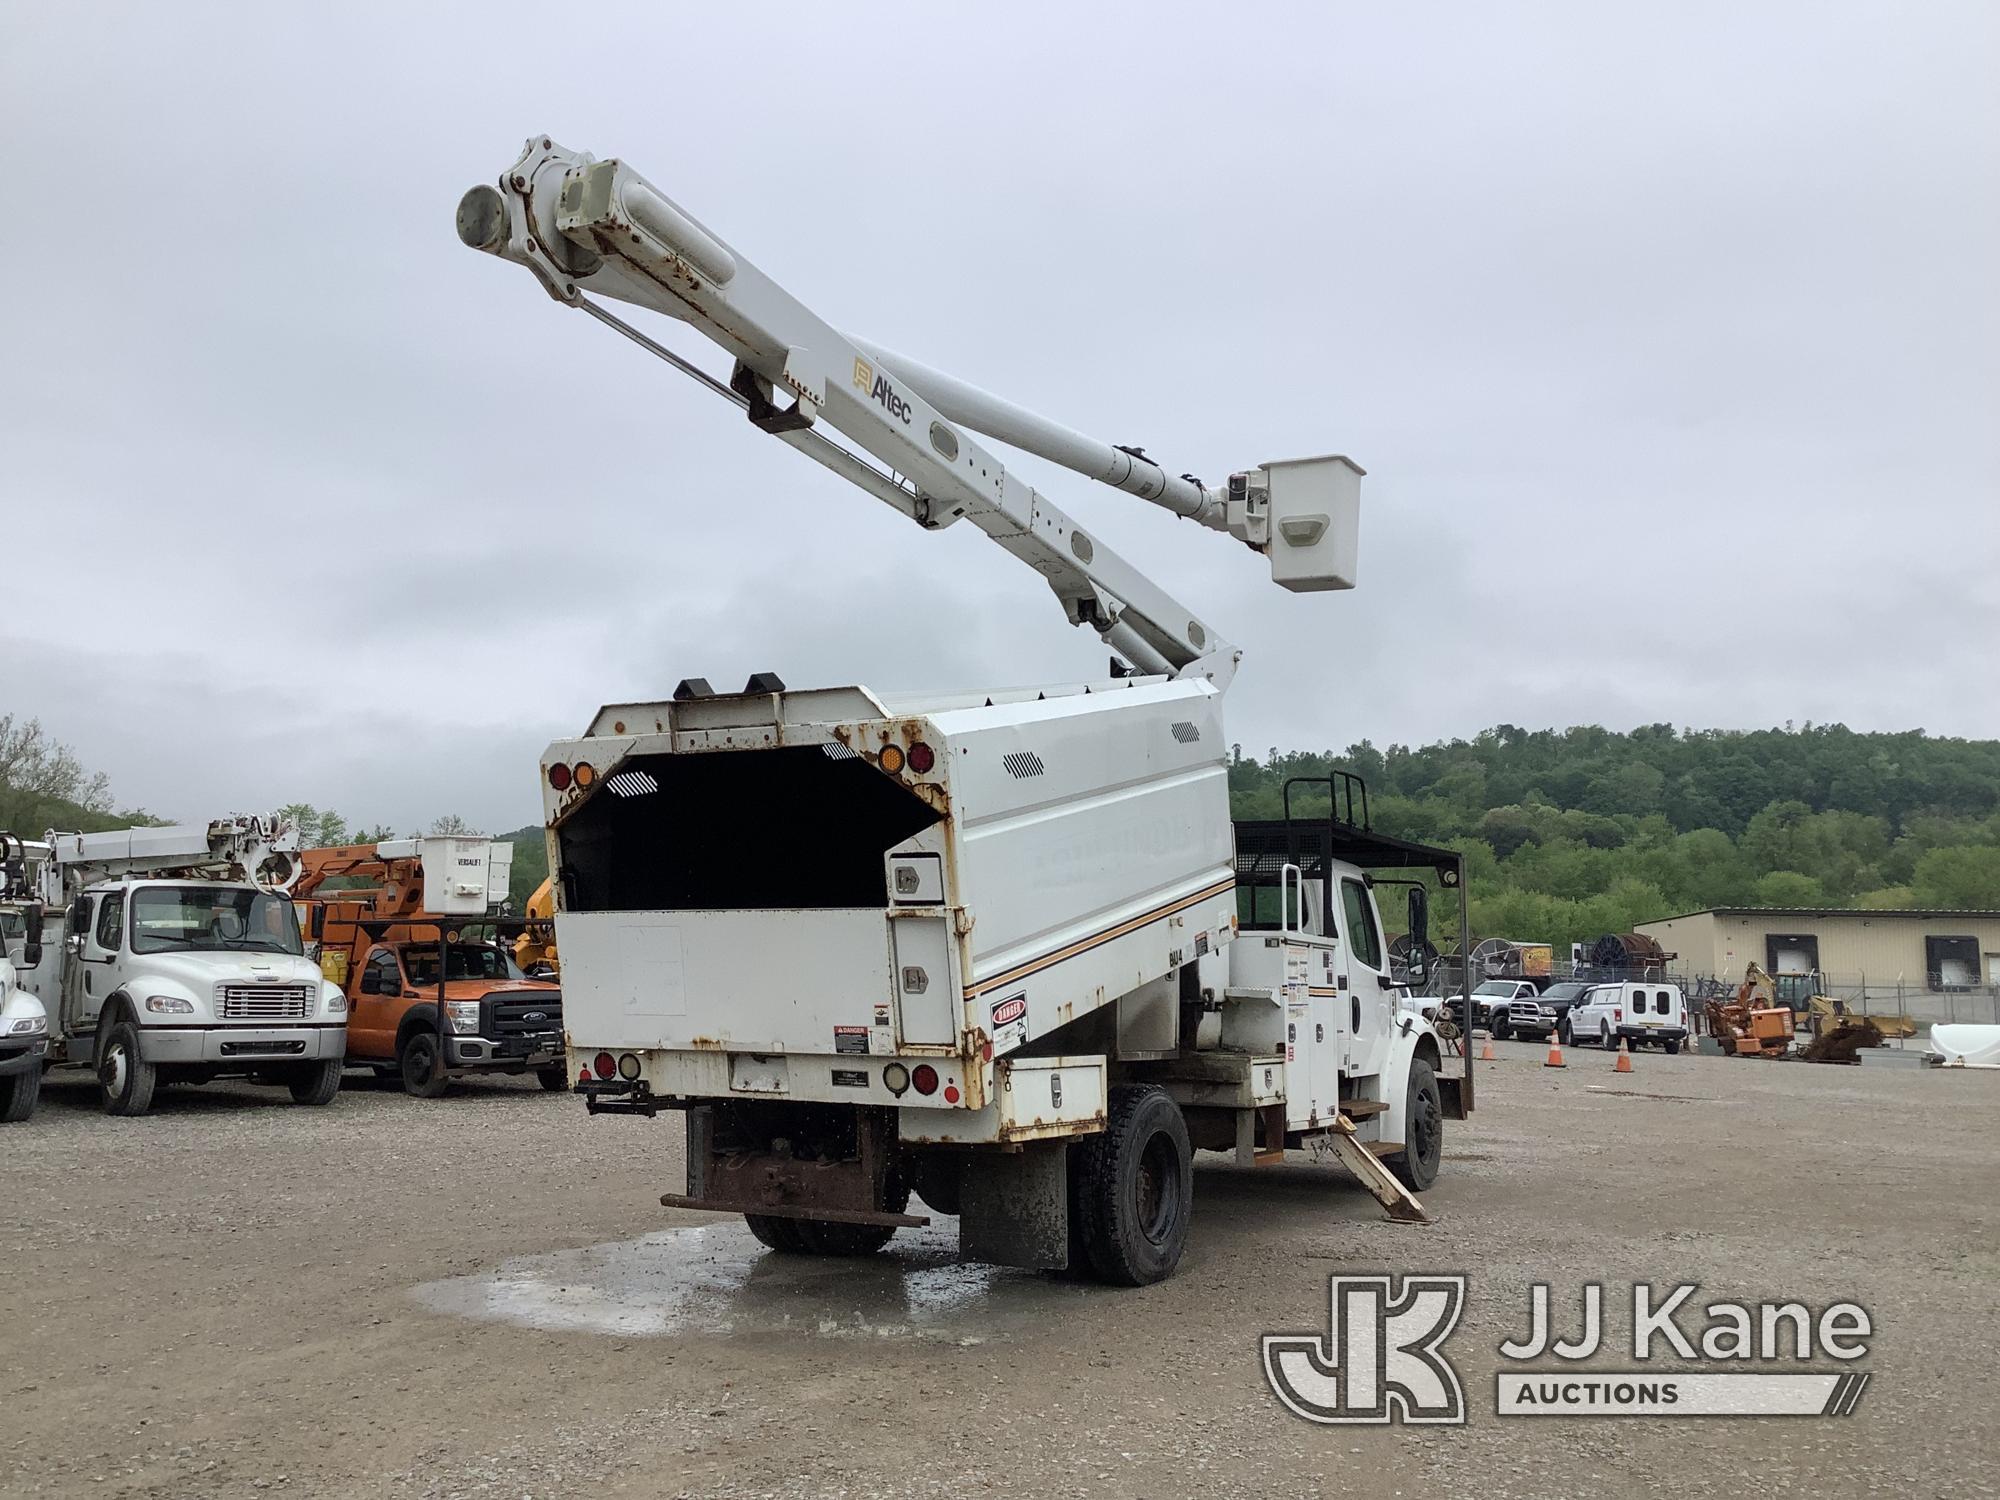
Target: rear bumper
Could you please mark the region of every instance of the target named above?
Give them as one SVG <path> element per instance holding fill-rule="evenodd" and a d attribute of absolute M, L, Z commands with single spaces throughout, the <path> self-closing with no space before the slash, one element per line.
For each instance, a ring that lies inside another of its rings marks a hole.
<path fill-rule="evenodd" d="M 47 1049 L 47 1039 L 44 1034 L 20 1044 L 11 1043 L 0 1044 L 0 1078 L 39 1069 L 42 1065 Z"/>
<path fill-rule="evenodd" d="M 155 1064 L 201 1064 L 251 1067 L 286 1061 L 328 1061 L 343 1058 L 346 1048 L 346 1028 L 344 1022 L 283 1027 L 230 1026 L 193 1029 L 140 1027 L 140 1055 Z"/>
<path fill-rule="evenodd" d="M 1685 1040 L 1688 1034 L 1686 1026 L 1669 1026 L 1649 1027 L 1626 1023 L 1615 1028 L 1615 1034 L 1627 1040 L 1637 1042 L 1652 1041 Z"/>

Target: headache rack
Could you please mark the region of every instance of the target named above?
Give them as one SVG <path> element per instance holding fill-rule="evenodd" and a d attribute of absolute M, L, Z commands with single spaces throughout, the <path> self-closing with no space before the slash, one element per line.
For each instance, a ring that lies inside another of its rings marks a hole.
<path fill-rule="evenodd" d="M 1326 883 L 1331 865 L 1338 861 L 1361 869 L 1371 885 L 1420 883 L 1423 874 L 1434 876 L 1437 886 L 1458 895 L 1458 952 L 1472 951 L 1463 857 L 1458 851 L 1395 837 L 1372 830 L 1365 782 L 1353 772 L 1337 771 L 1327 776 L 1288 778 L 1283 787 L 1284 818 L 1236 820 L 1234 865 L 1238 886 L 1239 917 L 1245 927 L 1256 927 L 1260 915 L 1282 911 L 1286 866 L 1296 868 L 1302 881 Z M 1464 1042 L 1471 1034 L 1471 984 L 1462 984 L 1455 1013 L 1447 1017 L 1457 1028 L 1463 1069 L 1459 1077 L 1440 1077 L 1440 1090 L 1447 1113 L 1462 1119 L 1473 1108 L 1472 1051 Z M 1321 787 L 1328 798 L 1327 810 L 1293 813 L 1294 788 Z M 1426 970 L 1437 973 L 1436 949 L 1426 938 Z"/>

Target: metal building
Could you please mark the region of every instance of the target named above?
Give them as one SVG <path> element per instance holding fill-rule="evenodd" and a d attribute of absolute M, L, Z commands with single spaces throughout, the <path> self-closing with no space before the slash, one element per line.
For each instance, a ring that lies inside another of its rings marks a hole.
<path fill-rule="evenodd" d="M 1753 961 L 1775 975 L 1819 973 L 1831 986 L 1939 994 L 2000 989 L 2000 910 L 1871 910 L 1793 907 L 1733 907 L 1704 910 L 1637 925 L 1639 930 L 1679 956 L 1674 967 L 1688 974 L 1736 978 Z"/>

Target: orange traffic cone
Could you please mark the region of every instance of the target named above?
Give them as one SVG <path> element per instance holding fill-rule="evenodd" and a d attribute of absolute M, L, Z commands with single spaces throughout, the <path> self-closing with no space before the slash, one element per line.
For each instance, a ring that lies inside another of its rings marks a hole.
<path fill-rule="evenodd" d="M 1545 1060 L 1545 1067 L 1561 1068 L 1566 1066 L 1558 1038 L 1552 1034 L 1548 1054 Z"/>
<path fill-rule="evenodd" d="M 1618 1057 L 1613 1069 L 1615 1073 L 1629 1074 L 1633 1072 L 1633 1068 L 1627 1039 L 1621 1037 Z"/>
<path fill-rule="evenodd" d="M 1489 1037 L 1483 1044 L 1479 1056 L 1479 1061 L 1497 1061 L 1493 1048 L 1491 1039 Z"/>

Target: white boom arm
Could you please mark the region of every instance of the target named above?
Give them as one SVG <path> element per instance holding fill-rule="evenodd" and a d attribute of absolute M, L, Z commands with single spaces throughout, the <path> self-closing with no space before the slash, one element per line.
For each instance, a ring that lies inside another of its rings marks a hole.
<path fill-rule="evenodd" d="M 49 832 L 47 840 L 52 852 L 40 868 L 41 899 L 51 906 L 65 904 L 89 885 L 106 880 L 134 878 L 201 878 L 253 883 L 272 892 L 289 890 L 299 875 L 297 831 L 280 818 L 234 817 L 199 825 L 136 828 L 87 834 Z"/>
<path fill-rule="evenodd" d="M 755 423 L 932 530 L 966 518 L 1045 578 L 1073 623 L 1089 625 L 1136 672 L 1209 677 L 1226 687 L 1241 653 L 1020 479 L 967 434 L 978 431 L 1241 539 L 1270 558 L 1274 580 L 1294 591 L 1353 587 L 1361 470 L 1342 456 L 1287 461 L 1232 475 L 1219 493 L 1189 476 L 1172 476 L 1140 451 L 1105 444 L 834 329 L 621 161 L 599 161 L 535 136 L 496 187 L 476 186 L 460 200 L 456 226 L 463 242 L 529 268 L 557 300 L 583 309 L 742 406 Z M 728 387 L 614 316 L 585 293 L 632 303 L 693 325 L 736 361 Z M 823 420 L 888 468 L 886 472 L 817 430 Z"/>

